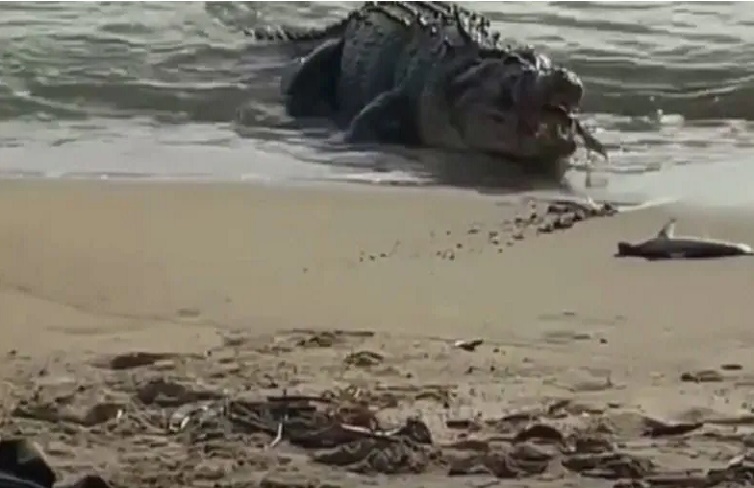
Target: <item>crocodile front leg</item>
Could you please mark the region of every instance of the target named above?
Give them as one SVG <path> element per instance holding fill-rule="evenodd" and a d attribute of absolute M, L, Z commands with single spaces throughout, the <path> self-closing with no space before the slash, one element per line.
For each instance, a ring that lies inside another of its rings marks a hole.
<path fill-rule="evenodd" d="M 414 145 L 420 142 L 416 125 L 415 108 L 400 87 L 390 91 L 384 92 L 378 96 L 362 109 L 351 122 L 345 136 L 346 142 L 376 142 L 396 144 Z"/>
<path fill-rule="evenodd" d="M 339 39 L 331 39 L 325 41 L 311 53 L 300 61 L 300 65 L 289 79 L 282 81 L 287 113 L 292 117 L 320 117 L 333 115 L 336 105 L 336 90 L 338 80 L 340 76 L 340 62 L 343 49 L 343 41 Z"/>

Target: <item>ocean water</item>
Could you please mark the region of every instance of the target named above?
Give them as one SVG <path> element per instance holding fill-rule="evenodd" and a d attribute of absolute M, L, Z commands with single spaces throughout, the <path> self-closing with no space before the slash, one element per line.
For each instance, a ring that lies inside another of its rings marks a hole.
<path fill-rule="evenodd" d="M 339 180 L 385 184 L 444 185 L 492 192 L 507 185 L 504 177 L 484 163 L 474 164 L 435 151 L 353 150 L 332 147 L 325 127 L 297 127 L 282 113 L 277 82 L 297 52 L 288 47 L 262 43 L 243 35 L 243 27 L 271 25 L 322 26 L 342 18 L 356 2 L 4 2 L 0 4 L 0 175 L 8 177 L 130 178 L 250 180 L 274 183 Z M 745 2 L 653 2 L 465 2 L 466 6 L 486 14 L 506 39 L 529 43 L 576 71 L 586 83 L 583 119 L 609 148 L 611 160 L 595 176 L 600 192 L 628 198 L 680 198 L 715 205 L 754 204 L 754 125 L 754 10 Z M 239 106 L 253 123 L 242 131 L 232 123 Z M 577 186 L 583 175 L 577 166 L 571 177 Z"/>

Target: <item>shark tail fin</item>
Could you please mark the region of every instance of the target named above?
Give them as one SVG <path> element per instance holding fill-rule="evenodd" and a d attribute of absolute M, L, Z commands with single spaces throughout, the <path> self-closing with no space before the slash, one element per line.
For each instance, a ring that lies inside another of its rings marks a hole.
<path fill-rule="evenodd" d="M 676 218 L 670 218 L 668 222 L 664 225 L 657 235 L 658 238 L 671 238 L 675 235 Z"/>

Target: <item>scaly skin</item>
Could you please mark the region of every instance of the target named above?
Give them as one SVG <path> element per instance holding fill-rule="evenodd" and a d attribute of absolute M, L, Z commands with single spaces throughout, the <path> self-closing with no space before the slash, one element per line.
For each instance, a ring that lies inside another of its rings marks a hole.
<path fill-rule="evenodd" d="M 513 51 L 533 63 L 539 63 L 538 66 L 551 63 L 548 57 L 536 53 L 532 46 L 514 46 L 502 44 L 500 32 L 490 31 L 491 21 L 485 17 L 449 2 L 434 1 L 432 2 L 382 2 L 383 5 L 401 3 L 406 6 L 421 10 L 424 15 L 428 15 L 432 18 L 438 16 L 443 16 L 446 22 L 455 22 L 454 15 L 458 14 L 458 19 L 462 21 L 466 31 L 481 48 Z M 373 6 L 376 2 L 367 2 L 361 7 L 350 12 L 348 16 L 341 20 L 323 28 L 302 28 L 290 26 L 262 27 L 248 28 L 243 31 L 248 37 L 259 41 L 303 43 L 322 41 L 342 37 L 352 20 L 362 17 L 366 8 Z"/>
<path fill-rule="evenodd" d="M 498 33 L 489 33 L 489 21 L 483 17 L 445 2 L 371 2 L 352 12 L 343 22 L 299 38 L 322 39 L 322 43 L 302 61 L 296 73 L 283 88 L 288 114 L 299 117 L 329 115 L 345 128 L 348 141 L 402 143 L 486 152 L 523 160 L 560 160 L 576 151 L 576 136 L 582 137 L 588 147 L 604 153 L 604 149 L 573 117 L 572 111 L 578 107 L 584 91 L 582 82 L 572 71 L 553 65 L 550 59 L 527 47 L 503 47 Z"/>

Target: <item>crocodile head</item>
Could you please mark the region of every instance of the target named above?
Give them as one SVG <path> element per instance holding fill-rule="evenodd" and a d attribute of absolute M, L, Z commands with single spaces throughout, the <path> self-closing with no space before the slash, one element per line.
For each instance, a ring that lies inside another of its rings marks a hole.
<path fill-rule="evenodd" d="M 567 69 L 549 66 L 540 67 L 513 56 L 482 60 L 456 76 L 448 84 L 445 98 L 448 114 L 448 125 L 453 128 L 443 136 L 447 145 L 454 145 L 468 149 L 496 154 L 512 159 L 550 162 L 563 160 L 574 153 L 577 147 L 576 138 L 585 134 L 583 129 L 576 120 L 574 114 L 578 109 L 584 94 L 583 84 L 577 75 Z"/>
<path fill-rule="evenodd" d="M 571 148 L 565 156 L 575 151 L 574 137 L 578 134 L 575 124 L 575 112 L 579 109 L 584 93 L 583 84 L 577 75 L 571 71 L 563 68 L 542 69 L 523 69 L 509 86 L 502 89 L 510 93 L 512 101 L 511 112 L 518 121 L 518 133 L 522 141 L 527 141 L 536 154 L 537 147 L 558 146 L 564 143 Z"/>

